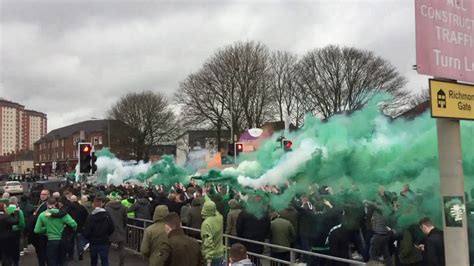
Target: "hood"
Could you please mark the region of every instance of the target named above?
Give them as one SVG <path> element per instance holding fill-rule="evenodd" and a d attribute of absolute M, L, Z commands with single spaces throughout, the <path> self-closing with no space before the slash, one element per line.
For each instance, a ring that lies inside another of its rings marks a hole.
<path fill-rule="evenodd" d="M 216 214 L 216 204 L 212 201 L 209 200 L 204 203 L 203 208 L 201 212 L 203 218 L 205 219 L 209 217 L 215 216 Z"/>
<path fill-rule="evenodd" d="M 138 198 L 137 203 L 141 205 L 145 205 L 149 204 L 149 201 L 147 199 L 143 198 L 140 199 L 139 200 Z"/>
<path fill-rule="evenodd" d="M 168 207 L 165 205 L 160 205 L 155 208 L 155 209 L 153 217 L 153 222 L 161 221 L 165 220 L 164 219 L 169 213 Z"/>
<path fill-rule="evenodd" d="M 124 207 L 123 206 L 119 201 L 112 201 L 108 203 L 107 206 L 115 210 L 117 210 Z"/>
<path fill-rule="evenodd" d="M 233 199 L 232 199 L 228 202 L 230 209 L 239 209 L 240 207 L 240 206 L 237 200 Z"/>
<path fill-rule="evenodd" d="M 106 212 L 106 210 L 102 208 L 96 208 L 90 213 L 93 215 L 94 215 L 101 212 Z"/>
<path fill-rule="evenodd" d="M 199 198 L 194 198 L 192 201 L 192 206 L 201 206 L 202 202 L 201 204 L 201 199 Z"/>

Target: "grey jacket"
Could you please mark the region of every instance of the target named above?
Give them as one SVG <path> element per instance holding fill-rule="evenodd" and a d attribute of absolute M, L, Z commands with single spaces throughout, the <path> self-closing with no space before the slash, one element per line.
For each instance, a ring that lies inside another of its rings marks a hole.
<path fill-rule="evenodd" d="M 150 203 L 147 199 L 143 198 L 141 198 L 136 201 L 128 211 L 130 212 L 134 211 L 135 213 L 135 218 L 143 219 L 147 220 L 151 220 L 151 212 L 152 214 L 151 208 L 152 208 Z"/>
<path fill-rule="evenodd" d="M 115 227 L 115 229 L 111 236 L 110 235 L 109 239 L 111 242 L 116 243 L 125 242 L 126 240 L 126 231 L 127 217 L 127 213 L 125 207 L 118 201 L 110 201 L 105 207 L 106 211 L 110 214 L 110 218 L 111 217 Z"/>

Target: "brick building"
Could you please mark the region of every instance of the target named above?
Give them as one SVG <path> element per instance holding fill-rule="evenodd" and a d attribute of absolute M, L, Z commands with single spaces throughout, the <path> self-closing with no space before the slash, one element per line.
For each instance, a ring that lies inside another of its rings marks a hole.
<path fill-rule="evenodd" d="M 53 130 L 41 139 L 34 143 L 34 172 L 37 174 L 44 174 L 48 175 L 53 173 L 60 174 L 73 171 L 77 163 L 77 143 L 82 142 L 90 142 L 94 145 L 96 150 L 100 150 L 104 147 L 111 147 L 111 151 L 115 153 L 120 158 L 127 158 L 128 151 L 124 148 L 126 145 L 119 136 L 123 123 L 113 120 L 89 120 Z M 110 133 L 111 146 L 108 142 Z"/>
<path fill-rule="evenodd" d="M 0 155 L 4 155 L 17 152 L 24 150 L 33 150 L 33 143 L 38 140 L 43 136 L 46 135 L 47 129 L 47 119 L 46 114 L 39 112 L 25 109 L 24 105 L 2 99 L 0 99 Z"/>

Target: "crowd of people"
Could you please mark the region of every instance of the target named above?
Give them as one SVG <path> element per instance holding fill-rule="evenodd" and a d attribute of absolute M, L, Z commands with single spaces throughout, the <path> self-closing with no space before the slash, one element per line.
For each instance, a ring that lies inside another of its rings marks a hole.
<path fill-rule="evenodd" d="M 247 194 L 236 191 L 228 186 L 212 185 L 199 186 L 194 181 L 187 185 L 177 184 L 169 188 L 128 184 L 117 186 L 96 186 L 76 184 L 69 184 L 54 192 L 43 190 L 40 195 L 40 204 L 36 206 L 29 205 L 27 196 L 16 198 L 5 193 L 0 204 L 0 244 L 3 265 L 17 265 L 28 244 L 33 244 L 39 265 L 64 265 L 73 259 L 82 260 L 85 250 L 89 249 L 91 265 L 108 265 L 109 244 L 114 243 L 118 249 L 120 265 L 125 265 L 124 247 L 128 236 L 127 224 L 145 228 L 139 252 L 149 260 L 150 265 L 226 265 L 224 235 L 229 235 L 229 258 L 231 265 L 255 265 L 259 262 L 257 257 L 249 257 L 246 253 L 263 254 L 286 261 L 290 261 L 290 251 L 286 248 L 294 248 L 346 259 L 376 262 L 388 265 L 444 265 L 443 235 L 427 217 L 398 231 L 395 218 L 400 202 L 395 193 L 386 192 L 383 188 L 370 200 L 359 201 L 349 198 L 342 201 L 333 200 L 331 187 L 322 187 L 314 192 L 301 194 L 293 198 L 283 210 L 276 210 L 259 194 Z M 342 262 L 331 261 L 308 255 L 301 255 L 296 259 L 308 265 L 350 265 Z M 414 200 L 414 194 L 407 184 L 398 195 L 408 201 Z M 266 250 L 263 245 L 247 242 L 242 239 L 271 243 L 278 246 Z M 281 193 L 279 188 L 263 188 L 270 193 Z M 149 227 L 144 220 L 151 220 Z M 182 225 L 192 229 L 183 230 Z M 196 240 L 202 240 L 201 246 Z"/>

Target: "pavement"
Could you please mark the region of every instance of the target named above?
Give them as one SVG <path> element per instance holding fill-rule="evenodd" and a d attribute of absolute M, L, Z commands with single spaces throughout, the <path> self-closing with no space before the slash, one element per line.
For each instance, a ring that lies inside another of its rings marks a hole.
<path fill-rule="evenodd" d="M 28 251 L 25 255 L 20 257 L 19 266 L 29 266 L 38 265 L 35 252 L 34 247 L 30 245 Z M 144 258 L 139 255 L 126 251 L 125 261 L 125 265 L 142 266 L 147 266 L 148 264 Z M 72 261 L 68 262 L 67 266 L 90 266 L 90 256 L 89 252 L 85 252 L 83 261 L 78 261 L 77 257 Z M 118 252 L 115 248 L 111 247 L 109 251 L 109 264 L 112 266 L 119 264 L 118 256 Z"/>

